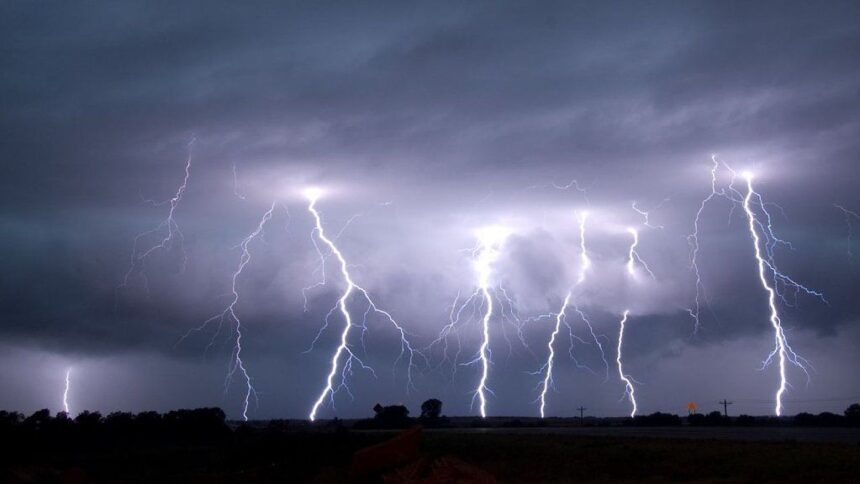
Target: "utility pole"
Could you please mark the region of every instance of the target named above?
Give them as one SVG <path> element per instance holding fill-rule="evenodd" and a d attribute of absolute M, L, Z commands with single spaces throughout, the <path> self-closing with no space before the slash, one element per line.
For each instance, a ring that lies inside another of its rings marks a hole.
<path fill-rule="evenodd" d="M 586 409 L 586 408 L 583 407 L 581 405 L 578 409 L 580 413 L 580 424 L 583 425 L 584 419 L 584 414 L 583 414 Z"/>
<path fill-rule="evenodd" d="M 727 412 L 727 406 L 733 404 L 733 402 L 730 402 L 725 399 L 717 403 L 719 403 L 724 406 L 724 416 L 727 417 L 728 417 Z"/>

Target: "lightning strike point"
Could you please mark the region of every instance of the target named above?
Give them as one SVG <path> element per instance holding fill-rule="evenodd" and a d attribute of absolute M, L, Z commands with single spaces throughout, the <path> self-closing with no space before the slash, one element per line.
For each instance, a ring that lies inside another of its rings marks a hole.
<path fill-rule="evenodd" d="M 768 295 L 767 299 L 770 312 L 769 319 L 774 332 L 775 347 L 766 361 L 764 367 L 776 355 L 778 359 L 779 377 L 779 385 L 775 395 L 775 416 L 782 416 L 782 398 L 788 386 L 786 368 L 788 361 L 806 371 L 803 361 L 788 345 L 778 312 L 776 300 L 777 292 L 771 285 L 767 276 L 767 268 L 771 267 L 765 260 L 760 245 L 761 239 L 756 228 L 758 222 L 750 203 L 755 192 L 752 185 L 752 176 L 745 172 L 744 176 L 747 181 L 747 193 L 743 200 L 743 207 L 747 216 L 748 226 L 753 243 L 754 253 L 757 262 L 758 274 L 761 285 Z"/>
<path fill-rule="evenodd" d="M 625 327 L 630 310 L 625 310 L 620 323 L 616 359 L 617 366 L 620 379 L 625 385 L 625 391 L 624 396 L 628 398 L 632 406 L 630 417 L 634 417 L 637 411 L 637 403 L 635 399 L 635 391 L 632 378 L 624 373 L 622 363 L 622 347 Z"/>
<path fill-rule="evenodd" d="M 63 407 L 64 411 L 67 415 L 71 413 L 70 412 L 69 400 L 68 400 L 71 382 L 71 368 L 66 370 L 65 377 L 65 385 L 63 395 Z"/>
<path fill-rule="evenodd" d="M 364 313 L 365 319 L 370 312 L 380 315 L 393 326 L 400 336 L 401 342 L 401 351 L 394 366 L 408 354 L 407 391 L 412 387 L 412 371 L 416 367 L 415 358 L 424 356 L 414 349 L 408 340 L 405 329 L 386 311 L 378 307 L 365 289 L 354 282 L 348 268 L 349 266 L 344 256 L 332 239 L 327 236 L 323 227 L 320 213 L 316 208 L 316 202 L 322 191 L 317 188 L 305 188 L 304 193 L 309 202 L 308 209 L 315 222 L 312 234 L 321 240 L 338 262 L 341 275 L 346 286 L 335 306 L 329 313 L 339 310 L 344 320 L 344 326 L 340 336 L 340 342 L 330 361 L 331 366 L 323 389 L 315 401 L 309 414 L 309 421 L 315 421 L 319 409 L 327 398 L 334 404 L 334 395 L 341 387 L 350 392 L 346 382 L 346 377 L 350 373 L 354 362 L 362 368 L 373 372 L 372 368 L 366 365 L 349 346 L 349 336 L 354 323 L 347 303 L 355 292 L 359 294 L 365 299 L 368 306 Z M 338 386 L 334 387 L 339 367 L 339 362 L 344 354 L 347 355 L 341 374 L 341 380 Z M 317 246 L 318 254 L 324 262 L 324 257 Z M 359 325 L 366 331 L 366 327 L 363 323 Z"/>

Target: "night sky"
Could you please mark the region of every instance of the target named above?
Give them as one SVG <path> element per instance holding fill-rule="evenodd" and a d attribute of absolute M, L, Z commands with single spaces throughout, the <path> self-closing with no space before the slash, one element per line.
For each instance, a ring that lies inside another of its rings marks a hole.
<path fill-rule="evenodd" d="M 352 278 L 400 323 L 415 349 L 426 349 L 448 322 L 453 303 L 477 289 L 472 250 L 481 227 L 504 226 L 510 231 L 492 265 L 492 284 L 510 295 L 522 325 L 491 319 L 488 415 L 535 415 L 553 318 L 528 319 L 557 310 L 580 270 L 578 212 L 589 210 L 587 243 L 593 263 L 574 295 L 607 349 L 608 370 L 581 320 L 569 317 L 575 335 L 572 361 L 566 327 L 556 343 L 555 388 L 548 395 L 547 415 L 577 416 L 580 404 L 592 415 L 619 416 L 630 412 L 613 360 L 620 314 L 631 310 L 624 342 L 624 370 L 635 379 L 640 411 L 685 413 L 689 400 L 710 412 L 723 397 L 735 402 L 730 413 L 772 414 L 777 367 L 760 368 L 775 342 L 744 211 L 721 197 L 706 204 L 699 221 L 699 265 L 704 290 L 699 331 L 688 313 L 697 292 L 688 241 L 701 201 L 711 193 L 712 155 L 739 172 L 752 170 L 777 234 L 794 246 L 778 245 L 773 256 L 783 273 L 824 294 L 828 302 L 790 290 L 778 307 L 789 343 L 810 362 L 809 376 L 790 365 L 784 413 L 836 411 L 860 399 L 860 307 L 856 286 L 860 272 L 860 218 L 847 217 L 835 204 L 860 212 L 860 3 L 856 2 L 261 2 L 4 2 L 0 15 L 0 409 L 61 411 L 66 369 L 71 370 L 71 411 L 158 410 L 216 405 L 240 419 L 245 386 L 238 373 L 225 388 L 236 336 L 232 320 L 186 334 L 226 308 L 244 241 L 274 202 L 275 208 L 262 233 L 246 245 L 252 257 L 237 280 L 242 359 L 260 399 L 247 412 L 253 418 L 305 418 L 323 388 L 344 323 L 337 311 L 324 321 L 345 287 L 337 262 L 328 252 L 324 272 L 314 244 L 323 248 L 301 190 L 312 185 L 324 190 L 317 203 L 326 233 L 344 253 Z M 481 343 L 480 317 L 461 326 L 458 363 L 444 362 L 437 346 L 426 351 L 409 386 L 398 333 L 385 318 L 373 314 L 349 336 L 350 347 L 373 372 L 354 363 L 347 385 L 318 413 L 322 418 L 368 416 L 374 403 L 405 403 L 416 415 L 422 400 L 440 398 L 448 415 L 476 415 L 471 403 L 480 368 L 470 364 Z M 141 253 L 170 234 L 164 222 L 190 159 L 190 177 L 175 210 L 172 242 L 139 260 Z M 656 277 L 625 272 L 630 236 L 626 227 L 639 229 L 639 253 Z M 354 298 L 353 312 L 360 321 L 367 305 Z M 630 204 L 649 211 L 649 227 Z M 727 170 L 720 168 L 718 186 L 728 185 Z"/>

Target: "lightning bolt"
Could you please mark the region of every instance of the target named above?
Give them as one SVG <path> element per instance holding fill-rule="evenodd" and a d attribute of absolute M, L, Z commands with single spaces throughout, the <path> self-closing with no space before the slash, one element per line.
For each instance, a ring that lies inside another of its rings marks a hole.
<path fill-rule="evenodd" d="M 232 274 L 230 299 L 226 307 L 219 313 L 206 320 L 201 326 L 194 328 L 184 335 L 177 343 L 178 344 L 193 333 L 204 330 L 208 325 L 216 321 L 218 322 L 218 328 L 206 349 L 211 347 L 225 322 L 234 326 L 233 336 L 233 343 L 223 390 L 227 392 L 235 376 L 239 374 L 244 382 L 245 386 L 242 409 L 242 416 L 244 421 L 248 421 L 248 410 L 252 396 L 256 404 L 259 400 L 257 393 L 252 383 L 252 379 L 242 358 L 242 352 L 243 324 L 236 310 L 240 297 L 238 286 L 238 281 L 244 270 L 251 260 L 250 244 L 256 239 L 263 234 L 265 225 L 270 221 L 277 206 L 275 201 L 270 206 L 251 233 L 244 238 L 237 247 L 241 249 L 238 265 Z"/>
<path fill-rule="evenodd" d="M 650 223 L 650 210 L 647 211 L 642 209 L 637 206 L 637 202 L 633 201 L 631 206 L 633 210 L 642 215 L 643 219 L 643 225 L 650 228 L 655 229 L 664 229 L 664 225 L 654 225 Z M 653 210 L 661 208 L 670 199 L 666 198 L 657 205 Z"/>
<path fill-rule="evenodd" d="M 591 371 L 588 367 L 579 364 L 573 353 L 574 340 L 587 343 L 574 335 L 573 329 L 566 319 L 567 310 L 571 305 L 572 294 L 573 290 L 569 290 L 563 301 L 562 306 L 558 313 L 540 316 L 544 317 L 551 316 L 555 318 L 555 326 L 547 345 L 548 349 L 548 356 L 546 362 L 535 374 L 540 374 L 545 371 L 539 398 L 541 418 L 545 418 L 545 409 L 547 396 L 549 388 L 554 386 L 553 375 L 555 352 L 554 345 L 563 324 L 567 326 L 570 338 L 570 344 L 569 355 L 578 367 L 586 368 Z M 591 264 L 586 245 L 586 223 L 589 213 L 583 211 L 578 214 L 580 241 L 580 266 L 576 285 L 578 286 L 584 282 Z M 589 319 L 579 307 L 574 304 L 574 309 L 587 326 L 594 341 L 599 348 L 606 372 L 606 379 L 608 379 L 608 366 L 602 344 L 594 330 Z"/>
<path fill-rule="evenodd" d="M 853 220 L 860 221 L 860 215 L 854 211 L 848 209 L 843 206 L 838 204 L 834 204 L 834 207 L 840 210 L 843 214 L 845 219 L 845 223 L 847 228 L 847 252 L 849 257 L 853 258 L 852 246 L 853 230 Z"/>
<path fill-rule="evenodd" d="M 778 312 L 776 299 L 778 295 L 777 290 L 771 284 L 767 275 L 768 269 L 776 278 L 778 273 L 762 253 L 762 242 L 757 230 L 761 225 L 757 219 L 750 203 L 754 195 L 760 200 L 758 194 L 754 191 L 752 183 L 753 175 L 745 172 L 744 177 L 747 182 L 747 193 L 743 200 L 743 206 L 748 222 L 748 226 L 753 242 L 754 252 L 757 263 L 759 279 L 763 289 L 768 293 L 768 303 L 770 311 L 769 319 L 774 331 L 775 347 L 763 364 L 765 368 L 776 356 L 778 360 L 780 381 L 775 397 L 775 415 L 780 416 L 782 412 L 782 397 L 787 388 L 786 366 L 789 361 L 803 370 L 808 375 L 806 367 L 806 360 L 796 354 L 788 344 Z"/>
<path fill-rule="evenodd" d="M 694 322 L 694 334 L 698 332 L 700 324 L 701 299 L 706 297 L 704 293 L 704 289 L 698 264 L 699 240 L 699 226 L 702 215 L 708 203 L 716 197 L 726 197 L 726 193 L 724 189 L 717 190 L 717 174 L 720 164 L 715 155 L 712 155 L 712 167 L 710 171 L 711 177 L 711 192 L 700 204 L 695 216 L 693 227 L 693 232 L 686 237 L 691 250 L 691 259 L 690 268 L 695 277 L 695 294 L 693 307 L 687 310 Z"/>
<path fill-rule="evenodd" d="M 637 261 L 652 279 L 656 279 L 654 274 L 646 263 L 639 255 L 636 249 L 639 243 L 639 235 L 637 230 L 633 228 L 628 228 L 627 231 L 632 237 L 632 241 L 628 251 L 628 259 L 626 264 L 626 268 L 629 275 L 635 277 L 636 275 L 635 265 Z"/>
<path fill-rule="evenodd" d="M 68 416 L 70 413 L 70 408 L 68 399 L 71 383 L 71 368 L 67 368 L 65 375 L 65 385 L 63 395 L 63 407 L 64 411 Z"/>
<path fill-rule="evenodd" d="M 541 418 L 545 418 L 545 414 L 546 398 L 549 387 L 554 384 L 552 377 L 554 359 L 555 355 L 554 344 L 566 316 L 566 311 L 570 303 L 571 293 L 568 292 L 563 301 L 561 310 L 556 314 L 555 321 L 555 327 L 548 343 L 548 355 L 546 363 L 539 371 L 546 371 L 542 384 L 542 388 L 540 396 L 540 412 Z"/>
<path fill-rule="evenodd" d="M 586 245 L 586 224 L 589 214 L 588 212 L 583 211 L 578 214 L 579 224 L 580 246 L 580 266 L 577 283 L 579 284 L 585 281 L 587 273 L 591 266 L 591 262 Z"/>
<path fill-rule="evenodd" d="M 359 293 L 367 303 L 362 324 L 362 339 L 367 330 L 366 319 L 369 313 L 379 314 L 390 323 L 401 336 L 401 351 L 394 366 L 408 353 L 407 390 L 412 387 L 412 372 L 417 366 L 416 357 L 423 358 L 422 354 L 413 348 L 407 337 L 405 329 L 386 311 L 378 307 L 365 289 L 354 282 L 349 272 L 347 261 L 334 242 L 326 236 L 322 223 L 321 215 L 316 208 L 316 203 L 322 192 L 317 189 L 307 189 L 304 194 L 308 200 L 308 210 L 316 223 L 312 233 L 324 244 L 339 263 L 340 272 L 346 286 L 336 304 L 326 317 L 326 327 L 328 323 L 328 318 L 334 311 L 339 310 L 345 322 L 340 338 L 340 343 L 331 359 L 331 367 L 326 379 L 326 383 L 310 412 L 309 419 L 315 421 L 319 409 L 327 397 L 334 406 L 334 396 L 341 387 L 351 394 L 346 382 L 348 376 L 352 371 L 352 365 L 355 363 L 372 372 L 372 368 L 365 364 L 349 346 L 349 337 L 352 327 L 356 326 L 348 307 L 348 303 L 353 293 Z M 340 384 L 335 389 L 334 384 L 338 373 L 339 362 L 345 353 L 346 357 L 341 374 Z M 324 265 L 325 259 L 319 247 L 315 244 Z"/>
<path fill-rule="evenodd" d="M 619 332 L 617 346 L 616 361 L 620 380 L 625 384 L 625 389 L 624 396 L 630 400 L 632 407 L 630 417 L 634 417 L 637 411 L 637 403 L 635 397 L 635 391 L 632 378 L 624 373 L 622 363 L 622 349 L 625 326 L 629 315 L 629 310 L 625 310 L 619 326 Z"/>
<path fill-rule="evenodd" d="M 451 359 L 448 353 L 448 338 L 452 332 L 456 331 L 458 326 L 472 319 L 480 319 L 481 343 L 475 357 L 470 361 L 463 363 L 464 366 L 479 365 L 481 372 L 479 380 L 473 393 L 472 407 L 477 400 L 482 419 L 486 417 L 487 394 L 493 393 L 487 384 L 492 363 L 492 352 L 490 346 L 490 323 L 496 315 L 496 299 L 499 303 L 499 317 L 504 321 L 511 319 L 517 324 L 521 342 L 527 348 L 521 332 L 522 326 L 513 311 L 514 303 L 503 288 L 494 291 L 491 281 L 493 263 L 497 261 L 504 241 L 509 232 L 505 227 L 487 227 L 478 231 L 478 241 L 476 246 L 470 250 L 477 281 L 477 289 L 461 302 L 459 293 L 453 304 L 449 318 L 449 323 L 443 327 L 438 337 L 426 347 L 431 350 L 438 345 L 442 347 L 443 359 L 441 364 Z M 454 374 L 462 347 L 457 333 L 457 351 L 453 359 Z M 471 315 L 463 313 L 471 307 Z M 509 315 L 504 312 L 509 307 Z"/>
<path fill-rule="evenodd" d="M 698 331 L 700 324 L 699 318 L 702 298 L 706 299 L 698 264 L 698 254 L 699 250 L 698 233 L 701 216 L 707 204 L 715 198 L 722 198 L 730 202 L 732 207 L 729 218 L 737 207 L 743 207 L 744 204 L 755 205 L 764 216 L 763 220 L 754 220 L 753 225 L 761 230 L 763 256 L 764 264 L 772 275 L 775 294 L 782 302 L 789 306 L 794 305 L 786 297 L 785 290 L 793 290 L 795 302 L 799 293 L 804 293 L 828 304 L 824 294 L 801 284 L 779 270 L 775 257 L 775 250 L 779 245 L 793 250 L 791 243 L 778 237 L 774 230 L 771 216 L 767 209 L 767 205 L 772 205 L 781 210 L 778 205 L 765 203 L 759 193 L 753 192 L 749 201 L 734 185 L 738 175 L 729 165 L 719 159 L 714 154 L 712 158 L 711 179 L 711 193 L 701 202 L 694 221 L 694 232 L 687 237 L 691 250 L 691 269 L 695 276 L 695 297 L 693 307 L 687 310 L 695 322 L 694 332 Z M 731 179 L 726 187 L 717 187 L 718 172 L 721 167 L 730 173 Z"/>
<path fill-rule="evenodd" d="M 192 158 L 192 148 L 196 139 L 192 139 L 188 145 L 188 155 L 186 160 L 183 180 L 173 197 L 163 202 L 146 201 L 156 206 L 165 204 L 169 205 L 167 217 L 151 230 L 139 234 L 135 237 L 130 258 L 130 265 L 119 288 L 127 287 L 132 277 L 138 275 L 143 279 L 144 287 L 148 290 L 148 282 L 146 274 L 146 260 L 157 251 L 172 249 L 177 243 L 182 256 L 182 261 L 180 273 L 184 272 L 187 262 L 187 257 L 183 249 L 184 236 L 175 219 L 175 214 L 186 190 L 191 176 Z M 156 243 L 145 248 L 140 248 L 141 240 L 156 234 L 162 234 L 161 239 Z"/>

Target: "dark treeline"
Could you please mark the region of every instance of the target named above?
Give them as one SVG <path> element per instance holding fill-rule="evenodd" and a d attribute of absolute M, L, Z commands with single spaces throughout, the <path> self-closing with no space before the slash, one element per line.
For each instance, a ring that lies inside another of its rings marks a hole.
<path fill-rule="evenodd" d="M 62 412 L 54 416 L 46 408 L 27 416 L 14 412 L 0 411 L 0 438 L 22 445 L 37 442 L 51 442 L 61 446 L 66 442 L 85 443 L 89 441 L 155 440 L 188 441 L 202 440 L 210 441 L 229 438 L 232 434 L 249 430 L 247 425 L 229 426 L 224 411 L 219 408 L 202 408 L 187 410 L 176 410 L 162 414 L 152 411 L 138 413 L 114 412 L 104 416 L 98 412 L 85 411 L 73 418 Z M 717 411 L 706 414 L 692 414 L 686 417 L 660 412 L 626 419 L 610 418 L 507 418 L 473 419 L 449 418 L 441 415 L 442 401 L 431 399 L 423 403 L 421 415 L 414 419 L 405 405 L 374 406 L 375 418 L 358 420 L 350 426 L 355 429 L 404 428 L 416 425 L 429 427 L 495 426 L 510 427 L 567 425 L 574 423 L 585 426 L 682 426 L 761 426 L 860 427 L 860 404 L 851 404 L 842 415 L 826 412 L 818 414 L 800 413 L 793 417 L 757 417 L 746 415 L 727 417 Z M 346 428 L 344 421 L 336 419 L 325 423 L 297 425 L 285 420 L 272 420 L 264 427 L 270 431 L 283 431 L 290 427 L 294 429 L 316 427 Z"/>
<path fill-rule="evenodd" d="M 625 420 L 624 424 L 634 426 L 677 426 L 685 424 L 692 426 L 796 426 L 823 427 L 860 426 L 860 404 L 851 404 L 842 415 L 826 412 L 815 415 L 804 412 L 788 418 L 770 417 L 758 417 L 747 415 L 742 415 L 735 417 L 728 417 L 718 411 L 714 411 L 707 414 L 692 414 L 684 419 L 677 415 L 657 412 L 646 416 L 639 416 Z"/>
<path fill-rule="evenodd" d="M 177 410 L 162 414 L 152 411 L 134 414 L 127 412 L 116 412 L 103 416 L 98 412 L 84 411 L 72 419 L 63 411 L 53 417 L 48 409 L 40 410 L 26 417 L 17 412 L 0 411 L 0 437 L 7 442 L 15 442 L 17 446 L 26 447 L 31 444 L 43 444 L 60 447 L 72 443 L 76 445 L 105 442 L 116 444 L 126 440 L 170 440 L 174 441 L 195 440 L 215 440 L 229 436 L 232 432 L 226 422 L 226 414 L 220 408 L 202 408 L 190 410 Z"/>

